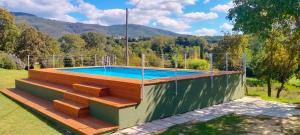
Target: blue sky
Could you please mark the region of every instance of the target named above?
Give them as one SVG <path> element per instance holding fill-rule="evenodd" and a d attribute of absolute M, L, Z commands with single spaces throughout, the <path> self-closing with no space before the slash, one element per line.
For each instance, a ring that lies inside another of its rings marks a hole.
<path fill-rule="evenodd" d="M 222 32 L 227 31 L 231 31 L 232 26 L 228 20 L 226 20 L 226 15 L 229 8 L 233 7 L 231 0 L 0 0 L 0 6 L 12 11 L 25 12 L 34 14 L 41 17 L 58 20 L 72 22 L 78 22 L 92 24 L 106 25 L 123 24 L 125 21 L 125 8 L 129 8 L 129 23 L 143 25 L 168 30 L 175 32 L 196 35 L 222 35 Z"/>

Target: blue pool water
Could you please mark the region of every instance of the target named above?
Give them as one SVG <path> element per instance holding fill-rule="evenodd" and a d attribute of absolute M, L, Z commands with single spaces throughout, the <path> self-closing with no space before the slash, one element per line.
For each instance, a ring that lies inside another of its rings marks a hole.
<path fill-rule="evenodd" d="M 111 76 L 116 77 L 127 78 L 140 79 L 142 78 L 141 73 L 141 69 L 139 68 L 133 68 L 115 67 L 93 67 L 89 68 L 74 68 L 58 69 L 67 72 L 72 72 L 89 74 L 107 76 Z M 207 74 L 207 72 L 186 71 L 181 71 L 167 70 L 147 69 L 145 69 L 144 72 L 144 79 L 155 79 L 168 77 L 183 76 L 188 75 L 203 74 Z"/>

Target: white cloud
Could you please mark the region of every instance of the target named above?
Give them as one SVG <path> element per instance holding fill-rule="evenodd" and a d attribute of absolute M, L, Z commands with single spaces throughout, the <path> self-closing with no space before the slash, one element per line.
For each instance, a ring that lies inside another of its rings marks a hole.
<path fill-rule="evenodd" d="M 123 9 L 111 9 L 103 10 L 97 9 L 94 5 L 81 1 L 79 2 L 78 11 L 81 13 L 85 15 L 88 20 L 84 21 L 86 23 L 95 24 L 106 25 L 110 25 L 124 23 L 125 21 L 125 12 L 127 12 Z"/>
<path fill-rule="evenodd" d="M 125 9 L 99 9 L 94 5 L 84 1 L 85 0 L 17 0 L 0 0 L 0 6 L 4 7 L 12 11 L 16 11 L 30 13 L 43 17 L 53 19 L 64 21 L 73 22 L 77 22 L 78 20 L 70 15 L 72 13 L 78 13 L 84 15 L 87 19 L 80 21 L 84 23 L 105 25 L 124 24 L 125 22 Z M 146 25 L 164 29 L 171 30 L 177 32 L 186 31 L 190 28 L 192 23 L 199 21 L 214 19 L 218 17 L 217 13 L 211 12 L 206 13 L 204 12 L 197 12 L 185 13 L 184 8 L 189 5 L 194 5 L 198 0 L 143 0 L 133 9 L 129 9 L 129 23 L 136 24 Z M 127 4 L 130 6 L 134 6 L 139 0 L 127 0 Z"/>
<path fill-rule="evenodd" d="M 214 19 L 218 18 L 218 15 L 216 13 L 212 12 L 207 13 L 201 12 L 190 12 L 192 13 L 188 13 L 183 16 L 187 18 L 187 19 L 198 20 L 207 20 Z"/>
<path fill-rule="evenodd" d="M 220 28 L 224 30 L 232 30 L 233 26 L 234 25 L 227 23 L 225 23 L 221 25 Z"/>
<path fill-rule="evenodd" d="M 210 2 L 210 0 L 204 0 L 203 3 L 206 4 Z"/>
<path fill-rule="evenodd" d="M 193 33 L 189 31 L 179 31 L 176 33 L 187 35 L 193 35 Z"/>
<path fill-rule="evenodd" d="M 167 17 L 163 17 L 159 19 L 157 19 L 156 24 L 158 26 L 164 27 L 170 29 L 176 29 L 178 31 L 182 31 L 187 29 L 191 27 L 186 23 L 182 21 L 175 20 Z"/>
<path fill-rule="evenodd" d="M 195 33 L 196 35 L 201 36 L 213 36 L 217 34 L 218 32 L 214 29 L 202 28 L 195 31 Z"/>
<path fill-rule="evenodd" d="M 196 3 L 196 0 L 172 0 L 174 1 L 166 0 L 158 0 L 146 1 L 142 0 L 134 9 L 129 9 L 129 23 L 145 25 L 151 25 L 155 27 L 166 29 L 174 31 L 182 31 L 186 29 L 190 28 L 190 21 L 186 20 L 186 18 L 182 15 L 184 14 L 183 9 L 186 5 L 191 5 Z M 79 8 L 80 12 L 84 14 L 88 19 L 85 23 L 95 23 L 103 25 L 124 24 L 125 20 L 125 10 L 121 9 L 110 9 L 104 10 L 98 9 L 93 5 L 88 3 L 81 0 L 77 3 L 79 3 Z M 134 6 L 140 0 L 129 0 L 128 3 Z M 208 14 L 211 15 L 215 14 Z"/>
<path fill-rule="evenodd" d="M 234 6 L 232 1 L 228 2 L 230 3 L 223 4 L 219 4 L 209 10 L 216 12 L 223 12 L 227 13 L 230 8 L 234 8 L 232 7 Z"/>
<path fill-rule="evenodd" d="M 74 18 L 68 15 L 68 13 L 74 12 L 76 11 L 76 7 L 75 7 L 67 0 L 19 0 L 0 0 L 0 6 L 6 8 L 11 11 L 20 12 L 24 12 L 29 13 L 48 18 L 53 19 L 64 21 L 73 22 L 78 21 Z"/>

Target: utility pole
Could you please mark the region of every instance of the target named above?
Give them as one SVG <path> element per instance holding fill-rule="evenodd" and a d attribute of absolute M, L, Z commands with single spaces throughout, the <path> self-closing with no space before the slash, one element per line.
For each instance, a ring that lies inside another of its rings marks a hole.
<path fill-rule="evenodd" d="M 126 39 L 126 49 L 125 56 L 126 66 L 129 66 L 129 60 L 128 45 L 128 8 L 126 8 L 126 34 L 125 39 L 126 37 L 125 41 Z"/>

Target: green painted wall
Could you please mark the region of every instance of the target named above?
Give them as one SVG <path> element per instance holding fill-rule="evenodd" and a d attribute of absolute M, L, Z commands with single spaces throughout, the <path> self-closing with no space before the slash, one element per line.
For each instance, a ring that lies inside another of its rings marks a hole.
<path fill-rule="evenodd" d="M 30 84 L 26 83 L 16 80 L 16 88 L 24 91 L 29 92 L 29 93 L 34 95 L 45 99 L 50 101 L 58 99 L 62 99 L 63 97 L 63 93 L 49 89 L 45 88 Z"/>
<path fill-rule="evenodd" d="M 177 83 L 178 89 L 176 93 L 175 82 L 170 82 L 145 86 L 144 93 L 144 98 L 141 103 L 137 106 L 125 108 L 119 110 L 119 125 L 121 129 L 126 127 L 133 126 L 138 123 L 141 123 L 182 113 L 205 107 L 240 98 L 244 96 L 244 89 L 242 85 L 242 76 L 237 74 L 233 75 L 223 76 L 218 76 L 213 78 L 213 87 L 211 88 L 211 78 L 202 78 L 187 80 L 182 80 Z M 228 80 L 228 86 L 227 83 L 227 78 Z"/>
<path fill-rule="evenodd" d="M 99 119 L 104 120 L 113 124 L 118 124 L 119 118 L 119 113 L 118 108 L 117 108 L 103 104 L 97 102 L 91 101 L 90 102 L 89 106 L 90 114 L 93 116 Z"/>

